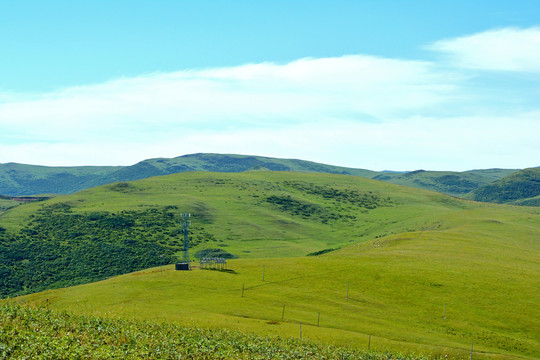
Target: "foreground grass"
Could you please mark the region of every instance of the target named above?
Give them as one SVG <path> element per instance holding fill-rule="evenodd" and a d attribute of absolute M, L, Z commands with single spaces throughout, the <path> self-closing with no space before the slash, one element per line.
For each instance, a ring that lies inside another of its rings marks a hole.
<path fill-rule="evenodd" d="M 185 328 L 173 325 L 75 315 L 64 312 L 60 313 L 44 310 L 13 306 L 1 306 L 0 311 L 0 359 L 190 359 L 363 359 L 367 360 L 390 359 L 428 359 L 424 356 L 382 352 L 368 352 L 339 347 L 315 345 L 311 342 L 273 337 L 264 337 L 227 330 L 211 330 L 199 328 Z"/>

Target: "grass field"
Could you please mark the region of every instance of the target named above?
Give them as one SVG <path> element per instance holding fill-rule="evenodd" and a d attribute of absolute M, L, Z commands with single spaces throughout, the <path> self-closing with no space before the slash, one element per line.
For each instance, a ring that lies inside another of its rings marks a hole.
<path fill-rule="evenodd" d="M 219 330 L 177 326 L 172 324 L 88 316 L 75 315 L 68 313 L 14 306 L 0 306 L 0 358 L 13 360 L 20 359 L 56 359 L 60 360 L 81 359 L 195 359 L 199 360 L 232 359 L 274 359 L 278 360 L 306 359 L 329 360 L 333 359 L 350 360 L 427 360 L 427 356 L 363 350 L 331 346 L 322 346 L 303 340 L 275 337 L 265 337 L 223 329 Z"/>
<path fill-rule="evenodd" d="M 198 248 L 219 246 L 241 257 L 228 263 L 229 271 L 196 270 L 188 272 L 175 271 L 169 266 L 123 275 L 96 283 L 34 294 L 5 301 L 94 315 L 154 320 L 213 328 L 229 328 L 262 335 L 301 336 L 316 342 L 365 348 L 388 349 L 404 352 L 419 352 L 468 358 L 474 341 L 474 358 L 540 358 L 540 209 L 470 202 L 431 192 L 347 176 L 254 172 L 242 174 L 191 173 L 149 179 L 118 188 L 110 185 L 51 200 L 45 203 L 70 203 L 75 212 L 136 210 L 147 207 L 175 205 L 179 210 L 193 212 L 193 226 L 215 235 L 215 239 L 200 244 Z M 0 217 L 0 224 L 10 231 L 18 229 L 41 204 L 26 204 Z M 321 256 L 305 257 L 308 253 L 330 248 L 342 248 Z"/>

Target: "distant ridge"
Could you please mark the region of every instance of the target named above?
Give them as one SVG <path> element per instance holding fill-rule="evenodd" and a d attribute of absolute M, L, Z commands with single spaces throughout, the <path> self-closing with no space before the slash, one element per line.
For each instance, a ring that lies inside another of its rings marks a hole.
<path fill-rule="evenodd" d="M 69 194 L 89 188 L 114 182 L 139 180 L 150 177 L 197 171 L 228 172 L 265 171 L 284 171 L 310 173 L 324 173 L 348 175 L 370 178 L 391 183 L 435 191 L 459 197 L 464 197 L 471 192 L 513 173 L 517 169 L 491 169 L 460 172 L 419 170 L 407 172 L 385 170 L 380 172 L 363 169 L 336 166 L 295 159 L 285 159 L 259 156 L 206 153 L 198 153 L 171 158 L 160 158 L 148 159 L 129 166 L 105 166 L 53 167 L 29 165 L 12 163 L 0 164 L 0 194 L 10 196 L 26 196 L 38 194 Z"/>
<path fill-rule="evenodd" d="M 170 158 L 158 158 L 145 160 L 130 166 L 106 167 L 83 166 L 79 167 L 52 167 L 29 165 L 12 163 L 0 164 L 0 194 L 10 196 L 22 196 L 46 193 L 69 194 L 88 188 L 120 181 L 133 181 L 155 176 L 167 175 L 177 173 L 199 171 L 228 172 L 243 172 L 255 169 L 265 169 L 273 171 L 315 172 L 352 175 L 370 178 L 379 173 L 370 170 L 347 168 L 294 159 L 282 159 L 257 156 L 199 153 Z"/>
<path fill-rule="evenodd" d="M 533 206 L 540 206 L 540 167 L 535 168 L 530 168 L 518 171 L 477 189 L 472 192 L 466 197 L 477 201 L 492 202 L 506 204 Z"/>

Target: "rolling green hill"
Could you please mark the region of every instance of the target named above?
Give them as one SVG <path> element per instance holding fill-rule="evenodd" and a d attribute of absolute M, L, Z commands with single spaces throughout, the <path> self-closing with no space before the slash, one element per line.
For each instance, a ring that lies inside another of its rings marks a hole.
<path fill-rule="evenodd" d="M 480 187 L 485 186 L 495 181 L 516 171 L 512 169 L 486 169 L 484 170 L 474 170 L 462 172 L 436 171 L 430 171 L 420 170 L 403 173 L 385 173 L 377 175 L 371 178 L 396 184 L 435 191 L 459 197 L 462 197 Z"/>
<path fill-rule="evenodd" d="M 90 284 L 44 292 L 8 300 L 17 303 L 95 315 L 147 319 L 214 328 L 230 328 L 263 335 L 298 336 L 301 322 L 303 336 L 316 342 L 365 347 L 371 335 L 372 347 L 467 357 L 473 340 L 476 358 L 538 358 L 540 354 L 540 310 L 535 299 L 540 298 L 540 244 L 538 237 L 540 210 L 533 208 L 471 202 L 436 193 L 353 176 L 254 171 L 242 173 L 186 173 L 107 185 L 39 203 L 30 203 L 7 211 L 0 218 L 3 251 L 3 289 L 9 288 L 7 295 L 89 281 L 153 266 L 157 267 Z M 179 214 L 185 211 L 192 213 L 192 254 L 201 249 L 221 249 L 240 258 L 228 261 L 228 271 L 195 270 L 190 272 L 173 271 L 171 266 L 158 267 L 179 253 Z M 304 256 L 328 249 L 338 249 L 319 256 Z"/>
<path fill-rule="evenodd" d="M 461 197 L 473 190 L 499 179 L 516 170 L 498 169 L 476 170 L 461 172 L 443 172 L 419 170 L 405 173 L 393 172 L 379 172 L 321 164 L 302 160 L 269 158 L 268 157 L 220 154 L 191 154 L 170 159 L 162 158 L 145 160 L 131 166 L 119 167 L 49 167 L 14 164 L 0 164 L 0 194 L 9 195 L 28 195 L 42 193 L 52 193 L 67 194 L 100 185 L 121 181 L 131 181 L 155 176 L 194 171 L 227 172 L 240 172 L 262 170 L 341 174 L 372 178 L 397 184 L 436 191 Z"/>
<path fill-rule="evenodd" d="M 242 173 L 185 173 L 130 182 L 115 183 L 38 203 L 31 203 L 9 210 L 0 217 L 0 226 L 5 229 L 2 242 L 3 250 L 3 295 L 67 285 L 66 281 L 86 282 L 159 264 L 181 250 L 179 215 L 186 210 L 194 215 L 192 231 L 193 251 L 208 248 L 221 248 L 238 257 L 300 256 L 329 248 L 336 248 L 350 243 L 404 229 L 409 225 L 409 221 L 423 216 L 430 211 L 421 206 L 414 215 L 395 214 L 412 218 L 402 223 L 401 219 L 387 219 L 380 215 L 402 203 L 410 203 L 405 208 L 412 206 L 427 195 L 419 191 L 358 177 L 284 172 L 255 171 Z M 145 251 L 152 255 L 141 262 Z M 127 258 L 121 262 L 117 259 L 121 255 Z"/>
<path fill-rule="evenodd" d="M 466 197 L 478 201 L 533 206 L 540 206 L 540 168 L 530 168 L 515 172 L 492 183 L 479 188 L 475 190 Z"/>

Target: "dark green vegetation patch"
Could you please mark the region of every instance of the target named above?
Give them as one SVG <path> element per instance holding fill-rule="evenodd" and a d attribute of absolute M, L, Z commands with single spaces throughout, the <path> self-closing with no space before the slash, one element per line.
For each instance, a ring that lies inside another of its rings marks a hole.
<path fill-rule="evenodd" d="M 223 249 L 215 248 L 211 248 L 209 249 L 204 249 L 200 250 L 195 253 L 195 257 L 198 259 L 209 258 L 215 258 L 234 259 L 239 257 L 235 255 L 230 253 Z"/>
<path fill-rule="evenodd" d="M 339 248 L 327 248 L 329 249 L 325 249 L 318 251 L 307 254 L 307 256 L 317 256 L 321 255 L 334 251 L 339 250 Z"/>
<path fill-rule="evenodd" d="M 315 195 L 327 200 L 332 200 L 335 202 L 348 203 L 366 209 L 374 209 L 380 206 L 390 206 L 395 203 L 388 197 L 383 197 L 371 191 L 362 192 L 355 189 L 338 189 L 328 186 L 322 186 L 305 182 L 285 181 L 285 185 L 311 195 Z"/>
<path fill-rule="evenodd" d="M 171 263 L 177 259 L 173 254 L 181 248 L 178 240 L 179 230 L 179 221 L 169 208 L 157 209 L 156 208 L 140 211 L 74 213 L 69 204 L 59 203 L 39 209 L 29 223 L 17 233 L 10 235 L 4 230 L 0 232 L 0 297 L 2 297 L 99 280 L 119 274 Z"/>
<path fill-rule="evenodd" d="M 340 218 L 340 214 L 331 211 L 319 205 L 292 198 L 290 195 L 285 195 L 281 196 L 273 195 L 265 199 L 267 202 L 278 206 L 280 210 L 290 213 L 290 214 L 300 216 L 304 218 L 316 218 L 321 220 L 321 222 L 325 223 L 329 220 L 336 220 Z"/>

